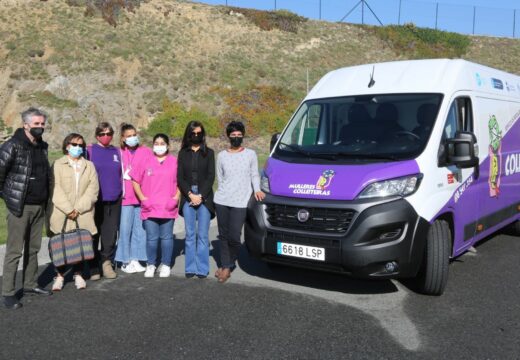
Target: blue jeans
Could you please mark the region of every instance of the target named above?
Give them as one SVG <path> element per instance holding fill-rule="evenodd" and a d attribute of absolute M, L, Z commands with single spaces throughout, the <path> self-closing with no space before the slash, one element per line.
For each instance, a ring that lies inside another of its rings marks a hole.
<path fill-rule="evenodd" d="M 143 261 L 147 261 L 146 246 L 146 233 L 140 216 L 141 210 L 140 206 L 127 205 L 122 206 L 120 224 L 119 236 L 115 258 L 116 261 L 126 264 L 133 260 Z"/>
<path fill-rule="evenodd" d="M 185 202 L 183 206 L 183 214 L 185 222 L 185 230 L 186 234 L 185 245 L 185 270 L 186 274 L 193 274 L 203 276 L 207 276 L 209 272 L 209 239 L 208 235 L 211 216 L 210 212 L 205 205 L 202 204 L 197 207 L 190 206 L 189 202 Z M 198 190 L 197 186 L 192 186 L 191 192 L 198 195 Z"/>
<path fill-rule="evenodd" d="M 174 245 L 173 233 L 174 219 L 164 219 L 150 218 L 144 221 L 144 225 L 146 232 L 147 242 L 146 240 L 147 260 L 147 265 L 156 265 L 158 248 L 160 241 L 161 257 L 161 264 L 163 264 L 171 267 Z"/>

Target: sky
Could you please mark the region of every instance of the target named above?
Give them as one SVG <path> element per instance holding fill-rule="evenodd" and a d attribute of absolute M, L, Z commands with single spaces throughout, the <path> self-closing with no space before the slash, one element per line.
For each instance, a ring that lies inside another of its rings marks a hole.
<path fill-rule="evenodd" d="M 372 0 L 365 0 L 383 25 L 400 24 L 412 22 L 418 26 L 469 34 L 511 37 L 520 38 L 520 1 L 515 0 Z M 282 9 L 286 9 L 309 18 L 320 19 L 320 2 L 321 4 L 321 20 L 338 22 L 353 9 L 351 13 L 342 21 L 378 25 L 378 21 L 366 5 L 363 12 L 359 0 L 227 0 L 227 5 L 265 10 Z M 218 5 L 226 5 L 226 0 L 196 0 L 204 3 Z"/>

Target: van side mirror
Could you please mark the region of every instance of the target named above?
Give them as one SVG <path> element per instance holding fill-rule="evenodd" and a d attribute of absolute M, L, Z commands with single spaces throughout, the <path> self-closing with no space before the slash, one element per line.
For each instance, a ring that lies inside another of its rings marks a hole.
<path fill-rule="evenodd" d="M 447 163 L 454 165 L 460 168 L 469 168 L 477 166 L 479 163 L 479 159 L 476 153 L 476 136 L 471 132 L 457 131 L 454 138 L 448 139 L 445 140 Z"/>
<path fill-rule="evenodd" d="M 272 135 L 270 143 L 270 151 L 272 151 L 278 140 L 281 134 L 280 133 L 276 133 Z"/>

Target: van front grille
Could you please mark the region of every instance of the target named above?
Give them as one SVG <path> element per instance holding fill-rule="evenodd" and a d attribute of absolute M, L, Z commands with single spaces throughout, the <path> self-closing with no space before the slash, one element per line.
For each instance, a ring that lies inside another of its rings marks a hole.
<path fill-rule="evenodd" d="M 343 233 L 347 232 L 350 225 L 355 214 L 355 211 L 347 209 L 337 209 L 310 207 L 284 205 L 280 204 L 266 204 L 267 219 L 272 226 L 277 227 L 296 230 L 332 233 Z M 298 215 L 299 211 L 308 212 L 308 218 L 305 222 L 298 219 Z"/>

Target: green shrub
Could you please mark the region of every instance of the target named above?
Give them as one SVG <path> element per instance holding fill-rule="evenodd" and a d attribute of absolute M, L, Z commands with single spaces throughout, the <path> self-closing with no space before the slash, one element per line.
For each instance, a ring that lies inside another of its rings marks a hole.
<path fill-rule="evenodd" d="M 287 10 L 265 11 L 233 7 L 226 7 L 226 13 L 231 11 L 242 14 L 250 21 L 263 30 L 270 31 L 268 30 L 277 29 L 283 31 L 296 33 L 300 24 L 308 20 L 306 18 L 295 14 Z"/>
<path fill-rule="evenodd" d="M 223 98 L 228 107 L 221 118 L 222 125 L 232 120 L 244 121 L 247 133 L 254 136 L 263 135 L 267 135 L 281 131 L 290 117 L 298 101 L 294 94 L 288 94 L 286 89 L 280 87 L 268 86 L 254 86 L 244 90 L 215 89 Z"/>
<path fill-rule="evenodd" d="M 412 58 L 436 58 L 443 57 L 450 58 L 463 56 L 467 51 L 471 43 L 470 38 L 466 35 L 426 28 L 420 28 L 411 23 L 401 26 L 393 25 L 381 27 L 370 27 L 371 31 L 383 40 L 389 43 L 398 52 L 403 53 Z"/>
<path fill-rule="evenodd" d="M 183 137 L 186 126 L 191 121 L 200 121 L 203 125 L 208 136 L 215 137 L 219 136 L 221 134 L 221 130 L 219 122 L 217 118 L 210 116 L 201 110 L 195 107 L 188 109 L 185 108 L 182 104 L 165 99 L 163 102 L 163 111 L 152 120 L 146 130 L 147 135 L 152 136 L 161 132 L 169 135 L 170 137 L 180 139 Z"/>

